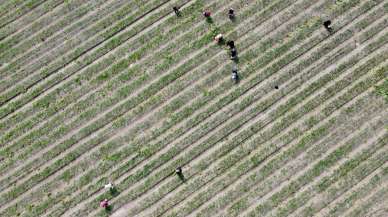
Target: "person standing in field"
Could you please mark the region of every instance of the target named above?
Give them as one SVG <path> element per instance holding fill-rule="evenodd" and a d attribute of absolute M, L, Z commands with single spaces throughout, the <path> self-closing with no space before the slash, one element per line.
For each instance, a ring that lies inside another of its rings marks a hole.
<path fill-rule="evenodd" d="M 332 33 L 333 30 L 331 26 L 331 22 L 332 21 L 328 20 L 323 23 L 323 24 L 326 30 L 330 33 Z"/>
<path fill-rule="evenodd" d="M 232 41 L 229 41 L 226 43 L 228 47 L 229 46 L 230 49 L 236 48 L 235 47 L 234 41 L 230 40 Z"/>
<path fill-rule="evenodd" d="M 211 12 L 209 10 L 205 10 L 203 13 L 203 16 L 206 18 L 210 18 L 211 16 Z"/>
<path fill-rule="evenodd" d="M 235 47 L 234 46 L 231 50 L 231 60 L 235 60 L 233 61 L 237 60 L 238 56 L 237 58 L 237 51 Z"/>
<path fill-rule="evenodd" d="M 185 178 L 183 174 L 182 169 L 183 168 L 179 167 L 177 168 L 176 168 L 175 173 L 184 183 L 185 179 Z"/>
<path fill-rule="evenodd" d="M 101 208 L 108 209 L 109 207 L 109 203 L 108 199 L 104 199 L 104 200 L 100 202 L 100 206 Z"/>
<path fill-rule="evenodd" d="M 175 11 L 176 16 L 178 16 L 178 18 L 181 14 L 178 8 L 179 7 L 174 6 L 173 9 L 174 13 Z"/>
<path fill-rule="evenodd" d="M 117 192 L 117 191 L 114 185 L 110 182 L 103 187 L 108 190 L 109 190 L 109 191 L 111 195 L 115 195 Z"/>
<path fill-rule="evenodd" d="M 236 83 L 237 83 L 239 79 L 237 70 L 237 66 L 235 65 L 233 65 L 232 72 L 232 80 Z"/>
<path fill-rule="evenodd" d="M 224 39 L 222 34 L 219 34 L 215 36 L 214 39 L 216 42 L 216 43 L 220 43 L 218 44 L 223 43 Z"/>
<path fill-rule="evenodd" d="M 228 12 L 228 15 L 230 20 L 234 20 L 235 19 L 235 15 L 234 10 L 233 8 L 230 8 Z"/>

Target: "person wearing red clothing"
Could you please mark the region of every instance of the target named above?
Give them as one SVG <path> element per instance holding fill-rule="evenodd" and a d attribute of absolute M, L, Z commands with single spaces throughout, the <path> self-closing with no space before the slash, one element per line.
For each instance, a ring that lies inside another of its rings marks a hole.
<path fill-rule="evenodd" d="M 211 12 L 209 10 L 205 10 L 203 13 L 204 17 L 209 18 L 211 17 Z"/>
<path fill-rule="evenodd" d="M 100 207 L 107 209 L 109 206 L 109 204 L 108 199 L 104 199 L 104 200 L 100 202 Z"/>

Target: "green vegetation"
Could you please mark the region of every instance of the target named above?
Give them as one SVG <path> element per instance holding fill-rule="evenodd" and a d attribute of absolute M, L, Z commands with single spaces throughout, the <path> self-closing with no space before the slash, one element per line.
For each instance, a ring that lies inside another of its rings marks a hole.
<path fill-rule="evenodd" d="M 133 1 L 131 5 L 124 1 L 67 1 L 14 0 L 0 3 L 1 12 L 0 27 L 0 105 L 0 216 L 105 216 L 129 206 L 126 215 L 159 216 L 260 216 L 264 215 L 285 216 L 309 216 L 320 213 L 336 216 L 349 215 L 361 216 L 374 207 L 373 203 L 361 203 L 360 199 L 368 197 L 377 204 L 384 202 L 377 197 L 387 194 L 384 185 L 387 157 L 385 128 L 387 111 L 383 100 L 374 100 L 373 92 L 388 98 L 387 87 L 388 81 L 386 16 L 388 3 L 382 0 L 353 1 L 301 0 L 220 1 L 174 0 Z M 240 81 L 235 85 L 230 78 L 233 63 L 229 58 L 229 48 L 213 42 L 213 37 L 221 32 L 227 40 L 235 40 L 239 58 L 237 63 Z M 102 199 L 109 199 L 113 209 L 109 212 L 98 207 Z M 207 22 L 201 14 L 204 9 L 211 9 L 213 22 Z M 179 166 L 183 167 L 185 183 L 172 173 Z M 111 194 L 103 188 L 109 181 L 114 183 L 117 193 Z M 227 18 L 228 8 L 236 9 L 236 18 L 233 22 Z M 333 31 L 329 33 L 321 24 L 331 18 Z M 174 6 L 181 6 L 182 17 L 177 17 L 170 9 Z"/>
<path fill-rule="evenodd" d="M 386 79 L 383 84 L 382 84 L 378 86 L 376 86 L 376 91 L 381 95 L 388 100 L 388 79 Z"/>

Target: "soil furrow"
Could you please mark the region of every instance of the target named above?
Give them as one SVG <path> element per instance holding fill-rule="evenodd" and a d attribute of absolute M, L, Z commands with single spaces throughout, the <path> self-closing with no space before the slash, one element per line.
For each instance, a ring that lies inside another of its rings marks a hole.
<path fill-rule="evenodd" d="M 147 214 L 142 214 L 145 216 L 150 216 L 152 215 L 145 213 Z M 165 203 L 165 202 L 160 201 L 157 203 L 163 203 L 163 207 Z M 220 177 L 216 179 L 221 180 L 224 178 Z M 179 195 L 183 194 L 181 192 L 180 191 Z M 251 143 L 253 139 L 250 139 L 250 141 Z M 157 210 L 158 212 L 160 208 L 158 208 Z M 249 149 L 252 149 L 250 146 Z M 242 147 L 244 150 L 246 147 L 245 148 Z M 236 151 L 238 150 L 233 150 Z M 243 160 L 242 158 L 241 160 Z M 154 216 L 153 214 L 152 216 Z"/>
<path fill-rule="evenodd" d="M 273 208 L 271 213 L 267 214 L 270 216 L 288 216 L 296 211 L 299 206 L 309 202 L 315 194 L 319 194 L 319 185 L 322 179 L 326 179 L 334 176 L 329 175 L 333 174 L 349 162 L 353 160 L 353 158 L 365 152 L 369 149 L 373 147 L 370 143 L 365 143 L 358 147 L 349 153 L 345 155 L 343 159 L 339 159 L 333 167 L 329 169 L 327 169 L 322 173 L 316 177 L 309 183 L 303 186 L 296 192 L 290 197 L 286 200 L 282 202 L 277 206 Z M 384 123 L 385 122 L 381 122 L 383 127 L 379 129 L 383 131 L 378 137 L 378 129 L 376 128 L 373 136 L 368 139 L 382 138 L 380 136 L 385 134 Z M 373 164 L 379 163 L 377 167 L 373 167 L 372 171 L 365 170 L 365 175 L 367 175 L 366 171 L 371 172 L 381 166 L 380 162 L 376 161 L 377 160 L 372 158 L 373 159 L 369 158 L 364 161 Z M 332 155 L 339 152 L 344 150 L 346 146 L 342 146 L 331 154 Z M 363 165 L 357 167 L 349 172 L 352 174 L 358 171 L 361 166 L 363 169 Z M 374 155 L 382 151 L 379 149 Z M 308 210 L 309 213 L 312 213 L 312 210 Z M 373 162 L 368 162 L 370 160 Z M 381 148 L 384 149 L 384 147 Z"/>
<path fill-rule="evenodd" d="M 13 25 L 9 25 L 0 30 L 0 42 L 3 43 L 2 41 L 12 36 L 16 33 L 25 29 L 30 28 L 33 24 L 35 20 L 43 16 L 44 16 L 54 10 L 60 10 L 57 8 L 62 6 L 63 1 L 46 1 L 37 8 L 29 13 L 28 16 L 21 17 L 20 19 L 16 20 L 11 24 Z M 61 13 L 65 13 L 67 12 L 63 12 Z M 0 77 L 1 79 L 1 74 Z"/>
<path fill-rule="evenodd" d="M 308 206 L 312 206 L 320 200 L 323 199 L 327 200 L 317 209 L 313 211 L 314 215 L 323 216 L 324 210 L 337 205 L 341 202 L 351 194 L 359 193 L 367 188 L 371 190 L 370 186 L 375 186 L 372 188 L 375 188 L 383 183 L 381 181 L 376 179 L 382 179 L 384 183 L 384 177 L 387 177 L 382 174 L 383 168 L 386 168 L 388 165 L 387 161 L 383 166 L 370 174 L 364 177 L 364 179 L 355 184 L 354 180 L 349 180 L 349 183 L 354 183 L 354 185 L 349 188 L 342 189 L 342 187 L 348 179 L 341 181 L 334 186 L 329 189 L 327 189 L 324 193 L 320 194 L 321 199 L 320 199 L 315 196 L 312 203 L 311 201 Z M 302 212 L 301 207 L 295 214 L 296 215 L 302 216 Z M 347 204 L 343 206 L 342 210 L 346 209 L 350 204 L 350 200 L 348 200 Z M 305 209 L 303 209 L 303 212 L 306 212 Z"/>
<path fill-rule="evenodd" d="M 18 85 L 14 88 L 2 95 L 1 100 L 2 105 L 6 104 L 17 97 L 31 89 L 34 86 L 42 81 L 47 80 L 51 75 L 55 75 L 58 71 L 69 66 L 76 64 L 83 65 L 78 70 L 82 69 L 94 61 L 89 61 L 85 63 L 77 62 L 76 60 L 93 50 L 97 50 L 106 44 L 112 37 L 122 33 L 130 26 L 140 20 L 144 17 L 153 15 L 157 17 L 153 19 L 155 19 L 151 24 L 159 21 L 168 14 L 163 14 L 161 18 L 154 14 L 158 11 L 159 7 L 155 7 L 139 17 L 137 17 L 129 23 L 124 25 L 117 29 L 112 32 L 104 32 L 108 35 L 105 37 L 101 37 L 101 35 L 97 35 L 91 38 L 91 40 L 82 43 L 81 45 L 85 47 L 84 49 L 77 49 L 69 55 L 60 59 L 44 68 L 39 74 L 34 74 L 28 77 L 28 82 L 24 81 L 22 85 Z M 108 52 L 100 52 L 99 55 L 104 55 Z M 62 79 L 54 84 L 57 84 L 64 79 Z M 0 118 L 2 119 L 5 117 L 4 115 Z M 45 58 L 46 62 L 49 58 Z M 12 112 L 16 111 L 14 108 Z M 161 8 L 165 10 L 167 8 Z M 98 56 L 98 58 L 102 56 Z M 68 77 L 69 75 L 65 76 Z M 9 113 L 5 114 L 8 115 Z"/>

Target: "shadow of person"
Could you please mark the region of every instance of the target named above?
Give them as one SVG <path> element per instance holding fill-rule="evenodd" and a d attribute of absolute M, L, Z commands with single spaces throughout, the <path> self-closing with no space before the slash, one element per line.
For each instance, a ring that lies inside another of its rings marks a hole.
<path fill-rule="evenodd" d="M 228 11 L 228 15 L 229 19 L 233 22 L 235 21 L 235 15 L 233 7 L 232 9 L 231 7 Z"/>
<path fill-rule="evenodd" d="M 224 46 L 226 44 L 225 39 L 223 39 L 218 42 L 218 43 L 220 46 Z"/>
<path fill-rule="evenodd" d="M 173 7 L 173 10 L 177 17 L 181 17 L 181 11 L 177 8 L 179 7 Z"/>
<path fill-rule="evenodd" d="M 107 213 L 111 213 L 113 209 L 113 205 L 108 205 L 105 209 L 105 210 Z"/>
<path fill-rule="evenodd" d="M 212 24 L 213 22 L 213 21 L 212 17 L 208 16 L 210 17 L 206 17 L 206 22 Z"/>
<path fill-rule="evenodd" d="M 185 182 L 186 180 L 183 174 L 182 169 L 183 168 L 179 167 L 175 170 L 175 173 L 179 178 L 182 182 Z"/>
<path fill-rule="evenodd" d="M 333 30 L 331 26 L 331 22 L 332 21 L 328 20 L 323 23 L 323 24 L 326 30 L 331 34 L 333 33 Z"/>
<path fill-rule="evenodd" d="M 116 187 L 113 187 L 109 189 L 110 194 L 115 197 L 116 196 L 120 193 L 119 192 Z"/>
<path fill-rule="evenodd" d="M 235 56 L 231 57 L 231 59 L 234 63 L 238 64 L 239 63 L 239 59 L 238 56 Z"/>
<path fill-rule="evenodd" d="M 186 178 L 184 177 L 183 173 L 179 173 L 177 174 L 179 178 L 182 182 L 186 182 Z"/>

